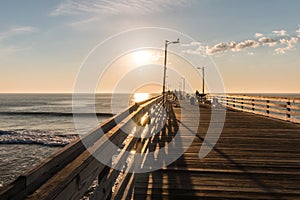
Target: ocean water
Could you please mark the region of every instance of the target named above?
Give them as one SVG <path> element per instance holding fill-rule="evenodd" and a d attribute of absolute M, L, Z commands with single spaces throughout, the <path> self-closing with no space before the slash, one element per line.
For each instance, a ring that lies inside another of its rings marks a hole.
<path fill-rule="evenodd" d="M 25 172 L 43 160 L 51 155 L 59 149 L 78 137 L 74 124 L 72 112 L 72 94 L 0 94 L 0 187 L 6 185 L 14 180 L 21 174 Z M 133 101 L 131 95 L 127 94 L 120 94 L 116 95 L 106 94 L 97 94 L 95 98 L 95 106 L 99 123 L 100 123 L 117 113 L 128 107 Z M 82 104 L 83 108 L 89 105 Z"/>

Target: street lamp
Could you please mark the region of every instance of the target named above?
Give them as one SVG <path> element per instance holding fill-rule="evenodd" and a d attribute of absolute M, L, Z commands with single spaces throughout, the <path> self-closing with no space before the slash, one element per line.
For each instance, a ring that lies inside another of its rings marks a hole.
<path fill-rule="evenodd" d="M 183 82 L 182 91 L 183 95 L 185 92 L 185 78 L 183 77 L 181 77 Z"/>
<path fill-rule="evenodd" d="M 165 50 L 164 65 L 164 69 L 163 84 L 163 105 L 165 106 L 166 99 L 165 90 L 166 77 L 167 61 L 167 48 L 169 44 L 175 44 L 179 43 L 179 38 L 175 41 L 173 41 L 171 42 L 167 40 L 165 42 Z"/>
<path fill-rule="evenodd" d="M 203 99 L 205 95 L 204 87 L 205 81 L 204 77 L 205 73 L 204 74 L 205 67 L 197 67 L 197 69 L 202 69 L 202 92 L 201 99 Z"/>

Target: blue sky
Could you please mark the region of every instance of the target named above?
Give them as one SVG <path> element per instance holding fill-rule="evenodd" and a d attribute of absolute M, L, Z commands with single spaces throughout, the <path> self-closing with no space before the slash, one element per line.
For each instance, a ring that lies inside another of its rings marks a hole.
<path fill-rule="evenodd" d="M 142 0 L 115 1 L 99 0 L 57 0 L 47 1 L 29 0 L 25 1 L 3 0 L 0 5 L 0 92 L 72 92 L 74 83 L 81 64 L 90 51 L 100 42 L 117 33 L 135 28 L 146 27 L 159 27 L 177 30 L 194 38 L 199 43 L 187 44 L 181 44 L 186 53 L 195 54 L 204 54 L 211 57 L 215 63 L 222 77 L 227 92 L 299 92 L 300 53 L 299 48 L 300 26 L 300 2 L 296 0 L 283 1 L 275 0 L 179 0 L 156 0 L 152 1 Z"/>

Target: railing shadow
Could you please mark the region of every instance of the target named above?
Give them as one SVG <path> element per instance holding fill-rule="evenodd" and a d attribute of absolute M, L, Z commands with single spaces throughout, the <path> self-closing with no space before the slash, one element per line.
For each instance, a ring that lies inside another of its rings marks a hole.
<path fill-rule="evenodd" d="M 176 186 L 176 182 L 183 183 L 186 185 L 191 185 L 191 180 L 186 177 L 182 181 L 182 176 L 181 176 L 173 170 L 168 170 L 168 166 L 166 166 L 162 169 L 141 174 L 135 174 L 135 190 L 134 199 L 145 199 L 149 198 L 157 200 L 168 198 L 166 199 L 175 199 L 178 191 L 174 190 Z M 167 117 L 163 126 L 160 132 L 156 134 L 151 138 L 149 143 L 147 147 L 149 152 L 153 152 L 159 148 L 160 149 L 166 147 L 175 137 L 179 130 L 179 126 L 172 107 L 169 103 L 166 107 L 166 115 Z M 178 137 L 173 145 L 174 146 L 169 147 L 168 151 L 159 151 L 159 152 L 154 159 L 161 164 L 167 164 L 163 162 L 167 162 L 165 158 L 168 158 L 172 152 L 172 148 L 183 148 L 181 140 L 179 136 L 179 140 Z M 185 158 L 183 154 L 178 160 L 182 166 L 185 166 Z M 164 120 L 161 120 L 155 124 L 160 127 L 162 124 L 156 124 L 158 123 L 163 123 Z M 171 164 L 172 166 L 177 165 L 175 160 L 175 162 Z M 145 165 L 152 165 L 146 161 Z M 148 160 L 153 160 L 153 158 L 151 159 L 148 158 Z"/>
<path fill-rule="evenodd" d="M 282 199 L 280 196 L 276 195 L 274 190 L 266 185 L 262 180 L 255 176 L 256 175 L 252 173 L 247 170 L 246 167 L 242 166 L 231 157 L 225 153 L 219 148 L 218 149 L 217 145 L 212 144 L 207 141 L 205 141 L 203 137 L 200 136 L 199 133 L 196 133 L 192 130 L 186 125 L 179 120 L 178 119 L 178 123 L 179 123 L 187 129 L 187 130 L 196 135 L 196 136 L 202 143 L 205 142 L 207 143 L 204 145 L 211 147 L 213 152 L 215 152 L 227 160 L 234 165 L 236 169 L 243 173 L 243 175 L 244 175 L 250 179 L 262 190 L 266 192 L 265 194 L 266 194 L 275 199 Z M 200 123 L 199 126 L 200 128 Z"/>

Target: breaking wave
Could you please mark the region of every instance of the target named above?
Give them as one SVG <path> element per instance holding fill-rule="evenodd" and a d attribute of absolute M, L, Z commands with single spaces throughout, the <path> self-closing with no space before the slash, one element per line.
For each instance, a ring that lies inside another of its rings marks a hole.
<path fill-rule="evenodd" d="M 73 113 L 65 112 L 0 112 L 0 115 L 35 115 L 52 116 L 73 116 Z M 111 113 L 76 113 L 76 114 L 84 116 L 87 115 L 96 114 L 98 116 L 105 116 L 110 117 L 114 115 Z"/>
<path fill-rule="evenodd" d="M 50 133 L 45 131 L 39 130 L 24 130 L 6 131 L 0 130 L 0 144 L 31 144 L 47 146 L 52 146 L 50 147 L 58 146 L 62 147 L 68 144 L 79 137 L 75 134 L 60 134 Z"/>

